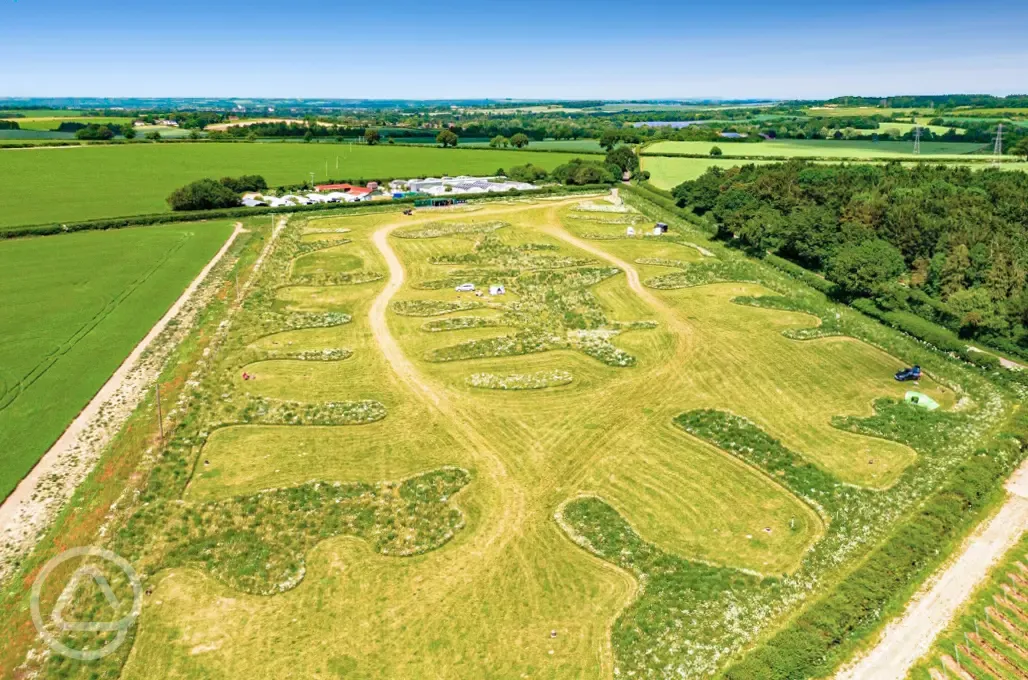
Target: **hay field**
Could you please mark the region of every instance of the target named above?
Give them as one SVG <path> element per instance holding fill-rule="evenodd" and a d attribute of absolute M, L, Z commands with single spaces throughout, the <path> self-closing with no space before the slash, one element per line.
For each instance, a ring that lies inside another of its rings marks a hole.
<path fill-rule="evenodd" d="M 0 242 L 0 295 L 4 308 L 0 323 L 0 419 L 0 498 L 5 498 L 55 440 L 221 246 L 231 231 L 231 223 L 223 222 L 126 229 Z"/>
<path fill-rule="evenodd" d="M 642 227 L 652 220 L 639 213 L 608 210 L 601 200 L 529 200 L 455 209 L 292 220 L 255 296 L 197 402 L 196 431 L 205 430 L 184 466 L 194 471 L 168 511 L 208 513 L 207 508 L 257 507 L 262 491 L 393 483 L 455 466 L 468 472 L 468 485 L 433 504 L 458 510 L 462 520 L 444 538 L 403 557 L 384 551 L 382 539 L 346 531 L 303 545 L 298 577 L 280 584 L 236 556 L 157 562 L 145 546 L 164 544 L 158 504 L 144 514 L 151 532 L 129 528 L 123 551 L 140 550 L 153 584 L 130 654 L 104 663 L 125 663 L 123 677 L 355 677 L 538 678 L 605 677 L 641 670 L 637 646 L 649 647 L 683 592 L 711 594 L 696 574 L 725 573 L 749 595 L 781 592 L 774 575 L 809 573 L 832 536 L 823 511 L 782 478 L 727 452 L 727 445 L 681 427 L 680 416 L 711 409 L 738 414 L 860 498 L 909 497 L 912 470 L 928 464 L 915 445 L 857 427 L 873 414 L 872 400 L 904 394 L 891 375 L 904 362 L 865 343 L 828 332 L 855 319 L 752 303 L 780 293 L 781 279 L 753 280 L 740 268 L 731 280 L 712 275 L 679 286 L 675 282 L 737 261 L 684 226 L 666 239 L 622 238 L 627 224 Z M 637 569 L 606 556 L 580 510 L 588 502 L 608 507 L 640 545 L 626 554 L 656 554 L 664 573 L 692 569 L 673 586 L 652 575 L 643 594 Z M 245 404 L 357 404 L 380 404 L 380 415 L 370 421 L 276 421 Z M 710 609 L 683 611 L 701 625 L 667 630 L 658 644 L 686 640 L 660 662 L 685 669 L 684 649 L 699 649 L 707 661 L 715 647 L 691 647 L 710 633 Z M 455 292 L 452 286 L 464 281 L 507 284 L 503 297 Z M 253 538 L 238 549 L 276 565 L 277 543 Z M 920 387 L 950 410 L 956 399 L 951 388 L 927 379 Z M 313 528 L 302 513 L 286 521 L 277 542 Z"/>
<path fill-rule="evenodd" d="M 714 142 L 686 142 L 672 141 L 658 142 L 645 148 L 643 154 L 708 154 L 712 146 L 719 146 L 725 156 L 762 156 L 782 158 L 793 158 L 800 157 L 873 159 L 878 158 L 919 158 L 912 153 L 913 142 L 877 142 L 857 140 L 807 140 L 783 139 L 752 143 Z M 953 158 L 972 153 L 982 148 L 980 144 L 957 142 L 922 142 L 920 157 L 928 156 L 944 158 Z"/>
<path fill-rule="evenodd" d="M 498 168 L 531 163 L 550 170 L 576 156 L 572 154 L 482 150 L 322 144 L 201 143 L 148 144 L 0 150 L 0 226 L 95 219 L 167 211 L 166 197 L 177 187 L 200 178 L 260 174 L 273 186 L 309 181 L 313 171 L 316 182 L 328 179 L 373 179 L 468 174 L 493 174 Z"/>

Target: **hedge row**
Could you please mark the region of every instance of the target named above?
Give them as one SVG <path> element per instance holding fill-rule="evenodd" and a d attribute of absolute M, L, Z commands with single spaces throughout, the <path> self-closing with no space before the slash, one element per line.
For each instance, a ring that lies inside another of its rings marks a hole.
<path fill-rule="evenodd" d="M 839 293 L 838 285 L 782 257 L 769 253 L 763 258 L 771 265 L 830 297 L 834 297 Z"/>
<path fill-rule="evenodd" d="M 0 240 L 29 236 L 39 236 L 93 230 L 102 230 L 170 223 L 200 221 L 213 219 L 242 218 L 271 214 L 341 211 L 373 207 L 387 208 L 396 205 L 411 204 L 418 199 L 412 197 L 379 202 L 363 202 L 340 204 L 315 204 L 303 206 L 265 207 L 248 208 L 244 207 L 219 210 L 171 212 L 59 224 L 54 223 L 0 228 Z M 555 195 L 570 193 L 608 191 L 611 185 L 595 185 L 543 187 L 539 189 L 507 192 L 500 194 L 455 195 L 451 197 L 469 201 L 494 200 L 526 196 Z"/>
<path fill-rule="evenodd" d="M 620 185 L 620 189 L 641 197 L 658 206 L 670 212 L 674 215 L 693 224 L 703 231 L 713 234 L 714 230 L 711 224 L 703 220 L 690 211 L 679 207 L 675 201 L 668 193 L 658 189 L 646 183 Z"/>
<path fill-rule="evenodd" d="M 791 680 L 797 678 L 827 677 L 845 658 L 857 641 L 877 629 L 888 614 L 897 613 L 914 587 L 930 574 L 979 520 L 984 509 L 1003 497 L 1002 482 L 1021 458 L 1028 439 L 1028 425 L 1023 417 L 1019 425 L 1017 444 L 1008 451 L 997 449 L 982 452 L 962 464 L 946 484 L 923 505 L 910 520 L 902 525 L 853 572 L 832 591 L 801 614 L 783 629 L 723 673 L 725 680 Z"/>
<path fill-rule="evenodd" d="M 955 354 L 967 362 L 989 370 L 1000 369 L 999 359 L 992 354 L 968 350 L 968 343 L 960 339 L 957 335 L 935 323 L 910 312 L 898 311 L 883 311 L 872 299 L 860 298 L 851 302 L 851 306 L 891 327 L 914 337 L 933 346 L 942 351 Z"/>

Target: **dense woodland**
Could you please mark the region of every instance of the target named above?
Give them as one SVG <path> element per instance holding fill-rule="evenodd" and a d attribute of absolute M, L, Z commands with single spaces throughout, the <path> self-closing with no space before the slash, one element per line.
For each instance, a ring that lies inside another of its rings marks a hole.
<path fill-rule="evenodd" d="M 923 165 L 908 169 L 898 165 L 818 165 L 802 162 L 711 170 L 696 180 L 684 183 L 672 190 L 678 204 L 715 220 L 719 235 L 759 255 L 772 252 L 825 275 L 843 297 L 872 299 L 880 309 L 911 312 L 955 330 L 964 338 L 978 338 L 1023 355 L 1028 349 L 1028 179 L 1026 173 Z"/>

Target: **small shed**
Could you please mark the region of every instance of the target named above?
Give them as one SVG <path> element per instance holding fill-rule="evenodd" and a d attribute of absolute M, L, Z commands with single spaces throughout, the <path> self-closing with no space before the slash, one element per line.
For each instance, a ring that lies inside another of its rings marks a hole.
<path fill-rule="evenodd" d="M 506 291 L 505 290 L 505 286 L 502 284 L 491 284 L 489 287 L 489 294 L 492 296 L 504 295 Z"/>

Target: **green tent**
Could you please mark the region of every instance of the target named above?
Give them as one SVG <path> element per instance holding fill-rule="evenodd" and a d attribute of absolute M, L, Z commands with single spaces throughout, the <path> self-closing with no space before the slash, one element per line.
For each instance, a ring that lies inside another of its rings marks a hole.
<path fill-rule="evenodd" d="M 905 395 L 905 401 L 912 404 L 928 410 L 935 410 L 940 407 L 937 402 L 925 394 L 913 391 L 907 391 Z"/>

